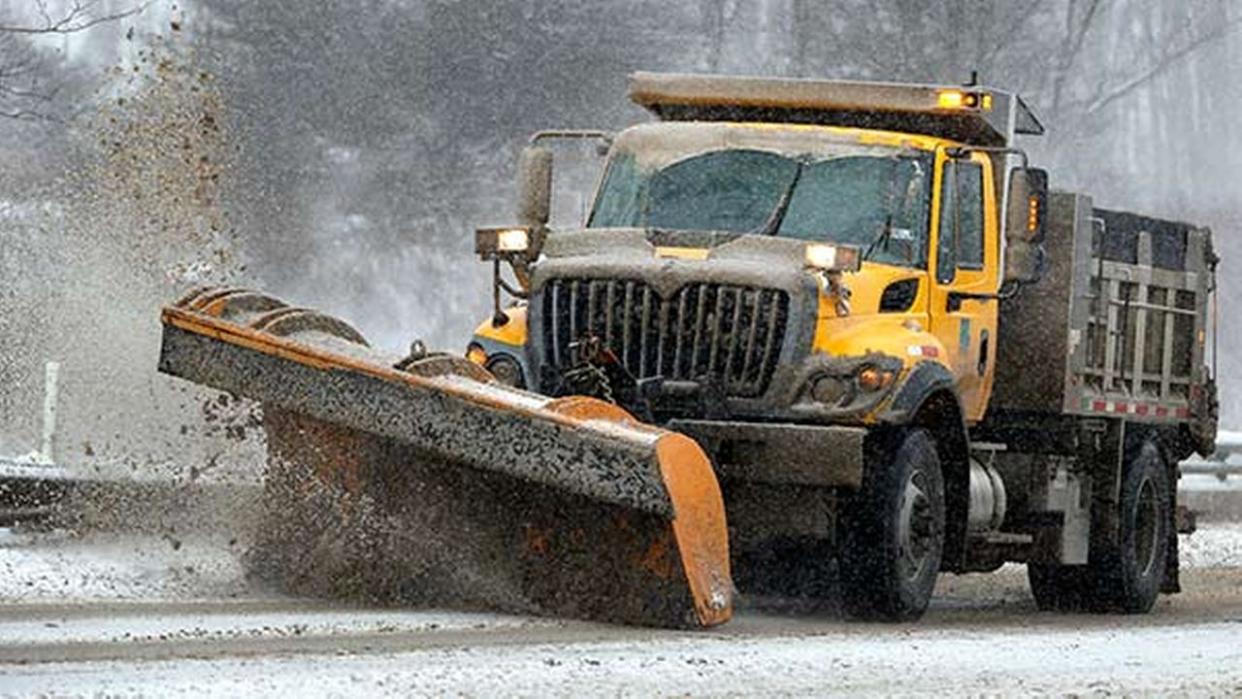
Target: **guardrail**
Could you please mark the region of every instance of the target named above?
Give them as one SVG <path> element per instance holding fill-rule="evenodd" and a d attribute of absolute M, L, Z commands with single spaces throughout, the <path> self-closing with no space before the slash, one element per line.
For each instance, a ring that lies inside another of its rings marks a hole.
<path fill-rule="evenodd" d="M 1242 476 L 1242 464 L 1210 461 L 1191 461 L 1180 463 L 1179 468 L 1181 473 L 1189 475 L 1212 475 L 1221 481 L 1225 481 L 1231 476 Z"/>

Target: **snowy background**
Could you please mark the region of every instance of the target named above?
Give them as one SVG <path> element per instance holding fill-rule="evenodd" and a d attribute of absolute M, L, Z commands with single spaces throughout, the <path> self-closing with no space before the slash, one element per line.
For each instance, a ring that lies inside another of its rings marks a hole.
<path fill-rule="evenodd" d="M 159 306 L 197 282 L 228 282 L 260 287 L 351 320 L 376 343 L 397 348 L 420 336 L 441 347 L 460 348 L 488 305 L 486 268 L 471 257 L 472 229 L 510 217 L 514 156 L 530 131 L 551 126 L 619 128 L 647 118 L 625 99 L 625 76 L 638 69 L 961 82 L 977 70 L 986 83 L 1019 91 L 1042 117 L 1049 134 L 1023 143 L 1052 176 L 1054 187 L 1088 191 L 1099 204 L 1211 225 L 1224 255 L 1221 346 L 1236 347 L 1242 337 L 1230 300 L 1242 293 L 1231 261 L 1242 258 L 1241 129 L 1242 4 L 1237 1 L 957 0 L 933 4 L 891 0 L 763 0 L 472 2 L 449 0 L 157 0 L 140 6 L 127 0 L 0 0 L 0 345 L 0 454 L 24 453 L 37 443 L 43 361 L 62 361 L 61 461 L 119 462 L 144 471 L 224 468 L 254 457 L 242 412 L 205 424 L 201 414 L 211 394 L 155 374 Z M 1220 357 L 1225 423 L 1242 423 L 1242 370 L 1236 352 Z M 562 221 L 582 211 L 581 195 L 570 190 L 560 199 Z M 587 172 L 597 157 L 585 147 L 574 156 Z"/>

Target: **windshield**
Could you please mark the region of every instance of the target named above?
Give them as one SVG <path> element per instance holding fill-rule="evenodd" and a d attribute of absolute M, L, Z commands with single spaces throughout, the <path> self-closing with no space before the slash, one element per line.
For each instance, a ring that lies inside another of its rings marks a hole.
<path fill-rule="evenodd" d="M 818 159 L 793 157 L 765 150 L 729 149 L 705 152 L 645 173 L 637 166 L 633 154 L 621 153 L 612 159 L 588 227 L 637 227 L 667 230 L 702 230 L 768 234 L 814 241 L 831 241 L 860 246 L 871 260 L 921 268 L 926 260 L 927 217 L 931 163 L 929 155 L 885 154 L 852 154 Z"/>

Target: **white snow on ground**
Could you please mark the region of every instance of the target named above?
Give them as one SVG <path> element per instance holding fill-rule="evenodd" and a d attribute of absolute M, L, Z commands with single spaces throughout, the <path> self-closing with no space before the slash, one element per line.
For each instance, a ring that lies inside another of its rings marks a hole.
<path fill-rule="evenodd" d="M 278 695 L 289 696 L 545 696 L 620 695 L 631 696 L 841 694 L 860 695 L 963 694 L 1229 694 L 1242 692 L 1242 649 L 1237 642 L 1239 623 L 1213 623 L 1174 628 L 988 630 L 927 630 L 911 626 L 906 633 L 828 633 L 804 636 L 747 639 L 716 632 L 639 642 L 608 642 L 439 649 L 405 653 L 333 657 L 329 663 L 316 657 L 82 663 L 0 667 L 2 692 L 16 694 L 124 694 L 228 696 Z"/>
<path fill-rule="evenodd" d="M 131 610 L 121 606 L 109 608 L 106 615 L 79 616 L 71 607 L 61 608 L 63 615 L 40 616 L 27 620 L 6 620 L 0 623 L 0 645 L 163 641 L 274 637 L 299 637 L 334 634 L 393 634 L 554 626 L 556 622 L 549 619 L 529 619 L 519 616 L 437 610 L 295 608 L 288 611 L 264 611 L 261 606 L 240 604 L 234 612 L 221 612 L 226 606 L 205 605 L 202 613 L 162 613 L 142 605 Z"/>
<path fill-rule="evenodd" d="M 257 594 L 246 579 L 239 546 L 226 535 L 176 539 L 161 535 L 112 533 L 93 533 L 77 536 L 62 532 L 20 533 L 0 528 L 0 602 L 117 600 L 228 597 Z"/>
<path fill-rule="evenodd" d="M 1242 567 L 1242 522 L 1211 522 L 1201 524 L 1192 535 L 1181 535 L 1179 539 L 1179 554 L 1182 565 L 1188 568 Z"/>
<path fill-rule="evenodd" d="M 983 624 L 871 626 L 815 617 L 786 618 L 746 609 L 734 623 L 716 631 L 691 634 L 597 626 L 495 614 L 403 609 L 347 609 L 280 597 L 253 586 L 245 579 L 241 547 L 224 537 L 202 536 L 182 541 L 151 534 L 18 534 L 0 529 L 0 651 L 47 648 L 48 658 L 72 657 L 73 648 L 107 645 L 110 659 L 0 665 L 0 695 L 290 695 L 299 696 L 412 695 L 722 695 L 847 694 L 880 695 L 929 693 L 978 694 L 1242 694 L 1242 618 L 1176 620 L 1167 625 L 1115 617 L 1074 619 L 1029 614 L 995 617 Z M 1242 523 L 1209 522 L 1181 540 L 1182 561 L 1189 568 L 1242 568 Z M 942 614 L 981 601 L 951 590 L 937 604 Z M 1025 598 L 1023 574 L 1018 570 L 988 576 Z M 170 648 L 170 655 L 138 658 L 124 649 L 144 644 Z M 235 653 L 232 644 L 252 641 L 277 644 Z M 299 643 L 323 638 L 312 653 Z"/>

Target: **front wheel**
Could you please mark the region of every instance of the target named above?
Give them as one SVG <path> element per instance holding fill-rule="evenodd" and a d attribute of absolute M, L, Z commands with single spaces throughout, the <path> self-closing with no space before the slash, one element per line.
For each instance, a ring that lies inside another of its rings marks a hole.
<path fill-rule="evenodd" d="M 911 429 L 894 434 L 869 452 L 862 488 L 849 501 L 844 511 L 841 553 L 841 581 L 846 613 L 856 618 L 893 621 L 916 619 L 924 613 L 931 598 L 940 567 L 944 544 L 945 510 L 943 475 L 934 440 L 926 429 Z"/>

